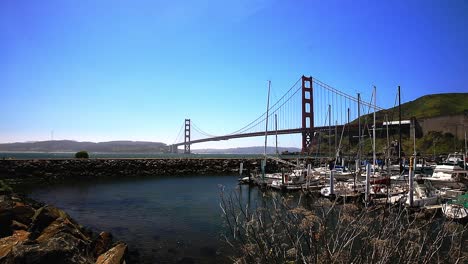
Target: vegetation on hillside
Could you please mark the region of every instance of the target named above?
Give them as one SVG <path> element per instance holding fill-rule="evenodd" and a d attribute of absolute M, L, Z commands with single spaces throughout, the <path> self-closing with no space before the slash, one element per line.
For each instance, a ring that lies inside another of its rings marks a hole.
<path fill-rule="evenodd" d="M 457 139 L 453 134 L 434 131 L 430 131 L 422 137 L 416 139 L 416 151 L 419 155 L 428 156 L 434 156 L 445 155 L 454 152 L 464 152 L 464 140 Z M 335 136 L 331 135 L 331 150 L 330 152 L 328 141 L 328 135 L 322 135 L 320 139 L 320 150 L 317 143 L 312 150 L 311 155 L 329 156 L 331 152 L 333 157 L 335 154 Z M 353 138 L 350 146 L 348 138 L 347 136 L 342 139 L 341 153 L 345 155 L 345 156 L 350 154 L 354 156 L 358 151 L 358 144 L 357 139 Z M 412 155 L 414 147 L 413 139 L 405 135 L 402 138 L 402 147 L 403 155 Z M 368 156 L 372 156 L 372 139 L 367 135 L 363 138 L 362 145 L 362 153 L 363 157 Z M 386 152 L 388 144 L 386 138 L 378 137 L 376 140 L 376 154 L 381 156 Z M 392 141 L 398 140 L 398 135 L 391 135 L 389 139 L 390 145 Z M 339 137 L 338 139 L 337 146 L 339 146 Z"/>
<path fill-rule="evenodd" d="M 413 101 L 406 102 L 401 105 L 402 115 L 402 120 L 408 120 L 413 117 L 417 119 L 463 114 L 465 110 L 468 110 L 468 93 L 446 93 L 444 94 L 432 94 L 423 96 Z M 387 115 L 389 121 L 398 120 L 399 115 L 398 108 L 398 102 L 396 102 L 396 106 L 388 109 L 376 112 L 376 120 L 381 122 L 385 121 L 385 115 Z M 363 120 L 365 119 L 372 120 L 372 114 L 362 116 Z M 353 123 L 358 121 L 354 120 Z"/>

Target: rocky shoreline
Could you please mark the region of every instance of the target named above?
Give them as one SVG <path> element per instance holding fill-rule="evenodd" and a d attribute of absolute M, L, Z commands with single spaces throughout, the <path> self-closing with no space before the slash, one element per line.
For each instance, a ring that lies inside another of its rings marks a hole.
<path fill-rule="evenodd" d="M 3 190 L 0 194 L 0 263 L 67 263 L 71 264 L 80 263 L 113 264 L 130 263 L 127 245 L 121 241 L 114 242 L 111 233 L 103 232 L 97 234 L 81 226 L 62 210 L 52 206 L 39 203 L 20 195 Z"/>
<path fill-rule="evenodd" d="M 239 166 L 242 161 L 244 163 L 243 167 L 246 173 L 260 168 L 260 159 L 206 159 L 202 158 L 192 159 L 185 158 L 183 159 L 55 159 L 33 160 L 0 160 L 0 179 L 15 180 L 20 181 L 35 180 L 49 182 L 72 179 L 105 178 L 115 178 L 133 176 L 153 176 L 157 175 L 166 176 L 199 175 L 234 175 L 239 173 Z M 267 170 L 275 170 L 282 164 L 278 165 L 273 161 L 267 161 Z"/>
<path fill-rule="evenodd" d="M 0 160 L 0 263 L 95 263 L 104 264 L 139 263 L 138 249 L 132 249 L 129 254 L 127 245 L 123 242 L 114 242 L 110 233 L 104 232 L 97 234 L 80 225 L 65 212 L 53 206 L 40 203 L 15 193 L 4 181 L 15 188 L 24 183 L 40 184 L 93 178 L 116 179 L 127 177 L 163 176 L 206 175 L 235 175 L 239 173 L 239 166 L 242 161 L 245 173 L 258 169 L 260 165 L 260 159 L 185 159 L 70 159 Z M 266 165 L 270 169 L 277 169 L 277 165 L 274 161 Z"/>

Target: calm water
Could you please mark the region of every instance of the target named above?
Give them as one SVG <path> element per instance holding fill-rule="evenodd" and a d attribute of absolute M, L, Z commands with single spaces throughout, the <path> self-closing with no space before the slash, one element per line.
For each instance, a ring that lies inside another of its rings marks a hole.
<path fill-rule="evenodd" d="M 146 263 L 219 263 L 230 262 L 226 257 L 230 251 L 220 240 L 220 236 L 223 232 L 223 223 L 219 206 L 220 196 L 220 185 L 229 190 L 237 188 L 237 176 L 203 176 L 181 177 L 173 176 L 122 180 L 110 182 L 103 181 L 71 183 L 42 187 L 36 187 L 25 191 L 34 199 L 54 205 L 65 210 L 81 224 L 90 227 L 95 231 L 107 230 L 113 233 L 116 238 L 125 241 L 133 248 L 138 248 L 142 259 Z M 259 200 L 260 193 L 257 189 L 243 186 L 240 192 L 244 199 Z"/>

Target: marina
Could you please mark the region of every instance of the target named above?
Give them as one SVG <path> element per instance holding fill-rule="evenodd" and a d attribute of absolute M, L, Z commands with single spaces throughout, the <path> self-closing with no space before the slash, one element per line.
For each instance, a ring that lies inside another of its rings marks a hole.
<path fill-rule="evenodd" d="M 468 263 L 468 49 L 468 1 L 397 1 L 139 1 L 0 1 L 1 48 L 0 81 L 2 114 L 0 120 L 0 264 L 294 264 L 413 264 Z"/>
<path fill-rule="evenodd" d="M 372 177 L 370 173 L 363 172 L 364 175 L 369 175 L 369 188 L 366 187 L 367 180 L 353 170 L 348 170 L 350 177 L 334 177 L 341 171 L 331 170 L 327 170 L 322 167 L 312 168 L 311 164 L 305 165 L 301 163 L 299 166 L 295 166 L 288 171 L 284 167 L 281 173 L 253 173 L 247 177 L 243 177 L 239 184 L 252 184 L 264 189 L 270 189 L 283 192 L 298 191 L 313 196 L 321 196 L 333 199 L 339 198 L 344 199 L 355 198 L 365 202 L 365 196 L 369 197 L 368 204 L 380 204 L 384 203 L 395 204 L 399 203 L 416 208 L 436 209 L 441 209 L 442 205 L 453 199 L 458 195 L 463 195 L 467 191 L 465 183 L 468 182 L 468 171 L 455 165 L 434 165 L 434 174 L 420 174 L 417 180 L 415 178 L 411 184 L 409 181 L 410 177 L 406 174 L 392 174 L 388 175 L 384 174 L 377 177 Z M 451 172 L 447 174 L 450 178 L 441 180 L 440 168 L 450 168 Z M 410 206 L 410 185 L 413 185 L 413 204 Z M 385 167 L 383 171 L 387 171 Z"/>

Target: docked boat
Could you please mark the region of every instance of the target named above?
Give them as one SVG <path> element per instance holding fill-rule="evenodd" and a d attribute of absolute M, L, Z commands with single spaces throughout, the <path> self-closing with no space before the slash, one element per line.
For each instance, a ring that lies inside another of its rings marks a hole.
<path fill-rule="evenodd" d="M 337 196 L 345 197 L 354 195 L 359 194 L 365 192 L 365 183 L 361 182 L 356 182 L 356 184 L 353 184 L 355 183 L 351 181 L 348 181 L 344 182 L 337 182 L 334 186 L 334 195 Z M 330 186 L 326 186 L 322 188 L 321 187 L 320 194 L 325 197 L 329 197 L 332 195 Z"/>
<path fill-rule="evenodd" d="M 407 184 L 394 184 L 390 186 L 389 185 L 377 184 L 372 184 L 370 190 L 370 194 L 377 198 L 380 197 L 389 197 L 393 196 L 400 195 L 408 191 Z"/>
<path fill-rule="evenodd" d="M 251 177 L 243 177 L 238 179 L 239 184 L 248 184 L 252 183 L 252 181 Z"/>
<path fill-rule="evenodd" d="M 307 175 L 307 170 L 299 169 L 295 169 L 297 170 L 294 170 L 290 173 L 281 174 L 281 175 L 280 179 L 275 179 L 271 181 L 270 187 L 275 189 L 290 190 L 300 190 L 305 182 Z"/>
<path fill-rule="evenodd" d="M 468 194 L 464 194 L 457 197 L 457 198 L 450 201 L 442 205 L 442 211 L 447 218 L 455 220 L 468 220 Z"/>
<path fill-rule="evenodd" d="M 432 176 L 428 177 L 421 177 L 422 180 L 426 180 L 430 181 L 432 185 L 436 188 L 440 188 L 447 187 L 455 189 L 466 189 L 466 185 L 463 183 L 467 178 L 467 172 L 457 165 L 451 164 L 444 164 L 442 165 L 437 165 L 434 170 Z"/>
<path fill-rule="evenodd" d="M 454 165 L 458 165 L 463 164 L 464 160 L 463 154 L 456 152 L 454 153 L 448 154 L 448 155 L 444 163 L 447 164 Z"/>
<path fill-rule="evenodd" d="M 429 187 L 423 184 L 419 184 L 415 182 L 414 183 L 413 202 L 413 206 L 416 207 L 422 207 L 430 205 L 434 205 L 439 203 L 440 197 Z M 405 204 L 410 205 L 409 193 L 408 191 L 405 195 L 406 199 Z"/>

